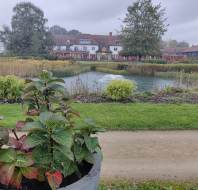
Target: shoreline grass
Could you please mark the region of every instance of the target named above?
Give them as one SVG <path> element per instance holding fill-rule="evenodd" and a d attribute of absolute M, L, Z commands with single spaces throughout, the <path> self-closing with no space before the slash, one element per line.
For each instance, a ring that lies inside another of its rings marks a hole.
<path fill-rule="evenodd" d="M 93 104 L 88 104 L 76 103 L 71 106 L 76 110 L 79 111 L 82 117 L 76 120 L 77 124 L 82 125 L 85 118 L 92 118 L 98 126 L 100 126 L 108 130 L 126 130 L 130 131 L 141 130 L 197 130 L 198 128 L 198 105 L 186 104 L 152 104 L 148 103 L 126 104 L 115 103 Z M 4 120 L 0 120 L 0 126 L 13 127 L 18 120 L 22 120 L 26 117 L 24 116 L 25 110 L 22 110 L 20 105 L 16 104 L 8 105 L 10 104 L 4 104 L 0 106 L 0 116 L 4 116 Z"/>

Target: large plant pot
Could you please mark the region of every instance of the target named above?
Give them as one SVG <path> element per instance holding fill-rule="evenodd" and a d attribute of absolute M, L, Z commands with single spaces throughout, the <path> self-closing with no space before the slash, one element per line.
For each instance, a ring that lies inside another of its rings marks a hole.
<path fill-rule="evenodd" d="M 75 183 L 63 188 L 57 189 L 60 190 L 98 190 L 99 183 L 100 177 L 101 165 L 102 159 L 101 155 L 97 154 L 94 155 L 95 161 L 95 162 L 90 172 L 80 180 Z"/>

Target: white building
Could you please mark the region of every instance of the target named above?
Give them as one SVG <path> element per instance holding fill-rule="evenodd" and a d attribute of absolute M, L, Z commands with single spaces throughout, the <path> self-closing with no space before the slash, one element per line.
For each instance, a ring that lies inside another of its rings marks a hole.
<path fill-rule="evenodd" d="M 55 45 L 53 49 L 54 51 L 53 53 L 59 57 L 64 58 L 68 58 L 94 60 L 115 60 L 119 59 L 122 48 L 119 36 L 113 36 L 111 32 L 110 31 L 109 35 L 100 35 L 82 34 L 76 35 L 78 36 L 64 35 L 54 36 L 55 40 Z"/>
<path fill-rule="evenodd" d="M 96 55 L 97 51 L 99 50 L 99 46 L 97 45 L 79 45 L 75 44 L 77 45 L 72 45 L 70 48 L 71 51 L 82 51 L 89 52 L 90 55 Z"/>
<path fill-rule="evenodd" d="M 4 53 L 5 52 L 5 48 L 3 42 L 0 42 L 0 54 Z"/>

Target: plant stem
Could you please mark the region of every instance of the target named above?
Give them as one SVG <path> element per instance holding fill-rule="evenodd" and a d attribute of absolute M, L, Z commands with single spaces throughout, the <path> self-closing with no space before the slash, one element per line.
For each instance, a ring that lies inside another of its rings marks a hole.
<path fill-rule="evenodd" d="M 17 135 L 15 130 L 13 129 L 12 131 L 16 139 L 19 140 L 19 137 Z"/>
<path fill-rule="evenodd" d="M 54 168 L 53 167 L 54 158 L 53 154 L 54 142 L 52 138 L 52 129 L 49 130 L 50 136 L 50 138 L 49 147 L 50 145 L 49 150 L 52 160 L 50 163 L 50 169 Z"/>

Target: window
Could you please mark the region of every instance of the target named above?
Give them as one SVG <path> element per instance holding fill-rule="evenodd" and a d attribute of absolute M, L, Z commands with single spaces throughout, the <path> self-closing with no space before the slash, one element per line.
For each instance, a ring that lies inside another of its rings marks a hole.
<path fill-rule="evenodd" d="M 95 50 L 97 48 L 93 47 L 92 46 L 92 50 Z"/>
<path fill-rule="evenodd" d="M 87 47 L 85 46 L 83 46 L 83 51 L 87 51 Z"/>
<path fill-rule="evenodd" d="M 80 39 L 80 44 L 82 45 L 85 44 L 83 45 L 87 45 L 91 44 L 91 41 L 89 39 Z"/>
<path fill-rule="evenodd" d="M 115 46 L 114 51 L 118 51 L 118 47 L 117 49 Z"/>
<path fill-rule="evenodd" d="M 76 45 L 74 48 L 74 51 L 78 51 L 78 47 Z"/>

